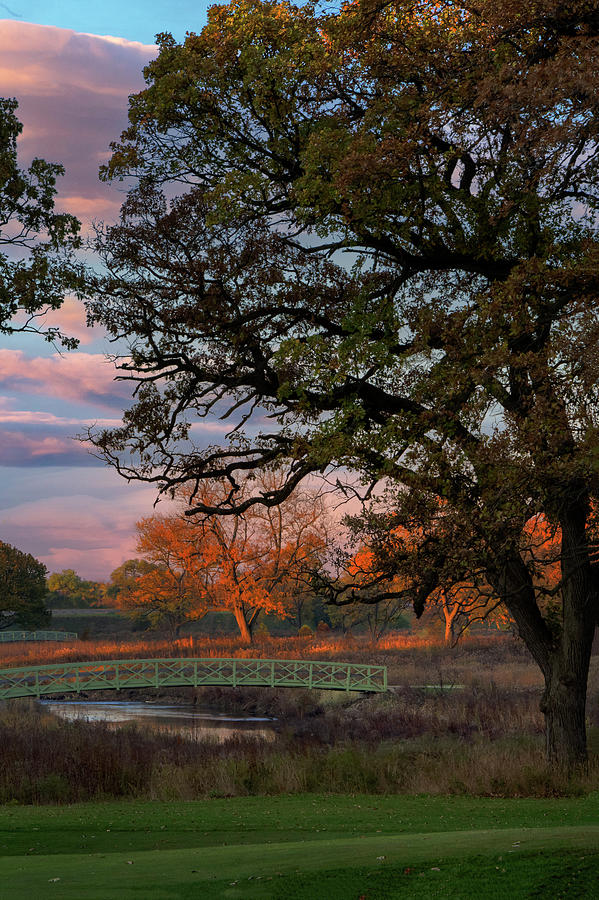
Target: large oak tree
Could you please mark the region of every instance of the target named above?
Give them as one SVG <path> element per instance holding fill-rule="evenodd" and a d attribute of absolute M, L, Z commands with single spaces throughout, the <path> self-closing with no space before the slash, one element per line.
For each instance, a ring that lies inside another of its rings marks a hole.
<path fill-rule="evenodd" d="M 96 282 L 89 313 L 129 346 L 119 365 L 140 387 L 121 428 L 95 436 L 96 447 L 126 476 L 155 482 L 163 490 L 188 486 L 194 511 L 194 489 L 204 478 L 229 478 L 232 491 L 218 511 L 280 502 L 309 474 L 342 465 L 360 472 L 367 484 L 392 488 L 385 515 L 370 517 L 368 545 L 383 545 L 396 526 L 419 528 L 417 611 L 439 584 L 484 581 L 504 603 L 544 675 L 548 757 L 569 766 L 586 758 L 585 713 L 587 675 L 598 610 L 596 563 L 587 528 L 591 498 L 598 494 L 598 135 L 599 7 L 595 0 L 459 0 L 350 3 L 339 10 L 251 0 L 211 8 L 206 27 L 180 44 L 162 34 L 159 57 L 146 69 L 147 89 L 131 99 L 130 123 L 105 170 L 105 176 L 134 178 L 118 224 L 98 236 L 106 276 Z M 540 513 L 561 532 L 559 619 L 545 617 L 526 545 L 526 523 Z M 286 483 L 236 502 L 238 474 L 288 459 Z M 206 449 L 193 443 L 190 424 L 216 413 L 234 422 L 228 443 Z M 395 541 L 387 556 L 399 571 L 407 555 Z"/>

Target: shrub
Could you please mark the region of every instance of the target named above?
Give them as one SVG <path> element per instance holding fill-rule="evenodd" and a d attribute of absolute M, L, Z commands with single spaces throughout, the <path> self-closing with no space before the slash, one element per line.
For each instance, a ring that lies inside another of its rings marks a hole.
<path fill-rule="evenodd" d="M 254 637 L 259 640 L 266 638 L 270 638 L 270 632 L 265 622 L 260 621 L 254 631 Z"/>

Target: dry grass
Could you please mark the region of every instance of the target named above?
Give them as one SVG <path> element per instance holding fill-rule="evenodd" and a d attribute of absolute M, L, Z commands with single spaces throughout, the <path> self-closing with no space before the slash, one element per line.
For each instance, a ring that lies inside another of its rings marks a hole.
<path fill-rule="evenodd" d="M 267 638 L 249 649 L 229 638 L 186 638 L 180 641 L 80 642 L 71 645 L 23 644 L 6 647 L 4 667 L 97 659 L 189 656 L 338 659 L 387 665 L 394 693 L 356 700 L 336 695 L 336 703 L 314 692 L 291 690 L 205 688 L 197 694 L 200 701 L 216 707 L 278 716 L 282 725 L 274 742 L 242 737 L 222 744 L 190 742 L 179 737 L 130 728 L 117 731 L 102 725 L 83 722 L 62 723 L 30 701 L 12 701 L 0 709 L 0 802 L 67 802 L 105 797 L 185 798 L 309 791 L 456 794 L 491 796 L 547 796 L 599 790 L 599 657 L 593 657 L 588 707 L 592 755 L 588 771 L 568 781 L 546 768 L 543 751 L 543 721 L 539 709 L 541 678 L 525 649 L 507 634 L 468 639 L 453 649 L 432 640 L 396 636 L 375 647 L 356 639 L 312 638 Z"/>
<path fill-rule="evenodd" d="M 491 713 L 502 698 L 466 696 L 453 711 L 446 697 L 432 699 L 397 697 L 370 703 L 363 701 L 344 715 L 342 710 L 309 714 L 283 731 L 275 742 L 261 742 L 252 737 L 238 738 L 222 743 L 187 741 L 169 734 L 130 727 L 118 730 L 85 722 L 60 722 L 28 700 L 8 703 L 0 714 L 0 802 L 39 803 L 130 797 L 158 799 L 193 799 L 205 796 L 235 796 L 306 792 L 469 795 L 480 796 L 553 796 L 578 794 L 599 789 L 599 759 L 594 756 L 588 771 L 568 780 L 551 771 L 544 762 L 542 737 L 526 721 L 527 705 L 506 707 L 499 718 Z"/>
<path fill-rule="evenodd" d="M 2 667 L 10 667 L 108 659 L 170 657 L 240 657 L 251 658 L 336 659 L 352 662 L 365 662 L 386 665 L 389 671 L 389 683 L 401 685 L 426 683 L 451 682 L 469 684 L 478 679 L 491 680 L 502 686 L 530 688 L 541 684 L 540 673 L 523 646 L 509 635 L 503 634 L 464 639 L 456 648 L 446 647 L 440 640 L 397 634 L 386 638 L 375 646 L 364 640 L 331 636 L 263 638 L 247 648 L 238 639 L 227 637 L 187 637 L 174 641 L 141 639 L 126 641 L 75 641 L 64 645 L 47 642 L 12 644 L 2 648 Z"/>

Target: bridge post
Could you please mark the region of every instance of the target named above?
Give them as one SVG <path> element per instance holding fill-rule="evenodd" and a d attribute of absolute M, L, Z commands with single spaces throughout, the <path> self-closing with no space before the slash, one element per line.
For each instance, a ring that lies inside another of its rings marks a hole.
<path fill-rule="evenodd" d="M 273 659 L 271 662 L 271 687 L 274 688 L 275 682 L 275 662 Z"/>
<path fill-rule="evenodd" d="M 157 660 L 155 663 L 155 687 L 158 688 L 159 686 L 159 664 Z"/>
<path fill-rule="evenodd" d="M 233 660 L 232 671 L 233 688 L 237 686 L 236 661 L 237 660 Z"/>
<path fill-rule="evenodd" d="M 40 698 L 40 694 L 39 675 L 39 671 L 36 671 L 35 680 L 36 696 L 37 694 L 38 699 Z"/>
<path fill-rule="evenodd" d="M 351 668 L 349 664 L 348 663 L 347 672 L 346 685 L 345 689 L 348 693 L 350 689 L 351 679 Z"/>
<path fill-rule="evenodd" d="M 313 680 L 313 662 L 309 662 L 309 681 L 308 688 L 312 690 Z"/>
<path fill-rule="evenodd" d="M 118 662 L 115 667 L 115 679 L 116 689 L 120 691 L 119 671 L 119 667 Z"/>

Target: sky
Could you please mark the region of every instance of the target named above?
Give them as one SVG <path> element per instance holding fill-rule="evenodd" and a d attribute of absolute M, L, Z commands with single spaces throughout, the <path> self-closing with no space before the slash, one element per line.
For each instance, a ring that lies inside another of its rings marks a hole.
<path fill-rule="evenodd" d="M 180 41 L 184 38 L 186 31 L 199 31 L 205 22 L 208 3 L 203 0 L 129 0 L 103 0 L 97 3 L 82 2 L 78 0 L 9 0 L 8 4 L 0 1 L 0 15 L 17 22 L 32 23 L 101 36 L 117 37 L 146 44 L 153 44 L 156 33 L 168 31 Z"/>
<path fill-rule="evenodd" d="M 90 424 L 117 424 L 128 401 L 128 390 L 114 379 L 114 367 L 106 359 L 109 346 L 101 329 L 88 330 L 83 309 L 77 300 L 69 297 L 61 310 L 53 314 L 53 322 L 80 339 L 79 350 L 60 354 L 40 337 L 16 335 L 0 337 L 0 539 L 41 560 L 51 572 L 73 567 L 82 577 L 103 580 L 124 560 L 135 556 L 135 521 L 153 513 L 154 488 L 128 483 L 91 455 L 77 438 Z M 142 68 L 155 56 L 154 34 L 168 30 L 180 41 L 187 31 L 200 31 L 206 19 L 206 4 L 189 0 L 104 1 L 101 5 L 57 0 L 12 0 L 0 4 L 0 97 L 15 97 L 19 103 L 17 114 L 24 126 L 18 147 L 20 165 L 26 166 L 35 155 L 64 165 L 67 173 L 59 182 L 58 207 L 78 216 L 88 231 L 92 220 L 115 221 L 125 189 L 100 183 L 97 169 L 109 156 L 108 147 L 126 125 L 128 95 L 143 88 Z M 206 441 L 213 442 L 220 425 L 206 428 Z"/>

